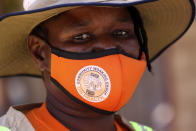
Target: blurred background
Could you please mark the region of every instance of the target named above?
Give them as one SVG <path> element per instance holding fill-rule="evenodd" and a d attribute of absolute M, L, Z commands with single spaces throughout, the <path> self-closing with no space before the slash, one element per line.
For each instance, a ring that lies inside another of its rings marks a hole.
<path fill-rule="evenodd" d="M 176 43 L 165 52 L 156 60 L 152 63 L 153 69 L 153 74 L 146 71 L 131 100 L 119 113 L 123 115 L 126 119 L 134 121 L 153 127 L 157 131 L 194 131 L 196 128 L 196 59 L 196 40 L 195 36 L 196 32 L 196 26 L 195 21 L 190 30 Z M 4 114 L 11 105 L 15 105 L 31 103 L 38 103 L 44 101 L 46 95 L 44 87 L 42 80 L 38 78 L 22 77 L 14 77 L 10 78 L 0 78 L 0 116 Z M 0 15 L 10 12 L 22 10 L 22 0 L 0 0 Z"/>

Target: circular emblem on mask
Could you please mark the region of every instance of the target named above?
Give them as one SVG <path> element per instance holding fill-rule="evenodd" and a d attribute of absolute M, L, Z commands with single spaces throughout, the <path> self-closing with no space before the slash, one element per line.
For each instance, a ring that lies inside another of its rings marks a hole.
<path fill-rule="evenodd" d="M 76 76 L 75 81 L 75 85 L 78 92 L 83 98 L 91 102 L 99 102 L 103 101 L 107 98 L 110 93 L 111 87 L 111 83 L 108 75 L 105 71 L 105 70 L 97 66 L 91 65 L 90 66 L 86 66 L 79 70 L 79 71 Z"/>

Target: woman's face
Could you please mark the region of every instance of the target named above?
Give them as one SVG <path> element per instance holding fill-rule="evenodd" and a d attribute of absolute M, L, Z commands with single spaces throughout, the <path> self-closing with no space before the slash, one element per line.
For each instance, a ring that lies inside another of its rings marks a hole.
<path fill-rule="evenodd" d="M 132 19 L 130 14 L 126 8 L 108 7 L 98 7 L 87 6 L 83 7 L 79 7 L 63 13 L 44 22 L 42 26 L 47 30 L 47 39 L 51 45 L 57 48 L 65 51 L 76 52 L 94 52 L 113 48 L 117 48 L 126 52 L 133 56 L 133 57 L 138 58 L 139 54 L 139 46 L 137 38 L 134 32 L 134 27 Z M 47 97 L 48 99 L 53 96 L 63 103 L 69 107 L 75 108 L 79 110 L 89 111 L 90 110 L 76 103 L 67 96 L 58 88 L 50 81 L 50 49 L 46 43 L 46 42 L 42 40 L 34 35 L 30 35 L 28 39 L 28 46 L 31 54 L 33 58 L 38 65 L 43 74 L 44 81 L 47 88 Z"/>
<path fill-rule="evenodd" d="M 134 57 L 137 58 L 139 54 L 139 45 L 136 36 L 134 32 L 134 27 L 131 16 L 126 8 L 104 7 L 98 7 L 86 6 L 84 7 L 80 7 L 63 13 L 57 17 L 55 17 L 47 21 L 44 25 L 48 32 L 48 40 L 53 46 L 66 51 L 83 53 L 84 52 L 94 52 L 113 48 L 117 48 L 124 51 L 128 53 Z"/>

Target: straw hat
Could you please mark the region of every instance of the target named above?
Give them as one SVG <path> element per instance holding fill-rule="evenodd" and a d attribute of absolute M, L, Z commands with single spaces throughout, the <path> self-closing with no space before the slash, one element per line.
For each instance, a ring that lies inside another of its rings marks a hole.
<path fill-rule="evenodd" d="M 25 11 L 12 13 L 5 15 L 0 17 L 0 75 L 1 77 L 21 75 L 34 76 L 40 76 L 40 72 L 38 68 L 32 59 L 28 51 L 26 42 L 29 34 L 34 27 L 43 21 L 62 12 L 85 5 L 108 6 L 128 6 L 132 5 L 136 7 L 139 11 L 143 21 L 144 27 L 147 33 L 148 39 L 148 44 L 150 60 L 152 61 L 156 58 L 166 49 L 182 36 L 188 29 L 192 23 L 194 19 L 195 13 L 195 9 L 193 0 L 24 0 L 24 7 Z"/>

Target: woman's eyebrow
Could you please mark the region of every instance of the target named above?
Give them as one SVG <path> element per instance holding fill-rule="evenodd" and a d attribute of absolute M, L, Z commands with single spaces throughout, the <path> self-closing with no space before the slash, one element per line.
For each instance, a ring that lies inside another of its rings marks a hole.
<path fill-rule="evenodd" d="M 76 22 L 72 22 L 68 27 L 69 28 L 77 28 L 87 26 L 91 24 L 87 21 L 74 21 Z"/>
<path fill-rule="evenodd" d="M 73 22 L 68 26 L 65 28 L 67 29 L 70 30 L 68 29 L 79 28 L 84 27 L 90 25 L 90 22 L 85 20 L 83 20 L 79 19 L 81 20 L 76 20 Z M 127 17 L 121 17 L 114 19 L 114 20 L 121 23 L 128 23 L 132 22 L 132 19 Z"/>
<path fill-rule="evenodd" d="M 80 29 L 83 27 L 87 27 L 91 25 L 91 22 L 86 20 L 76 19 L 74 21 L 69 24 L 65 27 L 64 26 L 64 31 L 62 32 L 66 32 L 67 34 L 67 32 L 75 30 Z M 133 23 L 131 18 L 127 17 L 116 17 L 118 18 L 114 18 L 112 24 L 114 22 L 115 24 L 116 22 L 120 24 L 126 23 L 125 24 L 127 23 L 129 24 Z"/>
<path fill-rule="evenodd" d="M 62 39 L 70 33 L 68 32 L 73 32 L 74 30 L 74 32 L 79 30 L 83 28 L 81 27 L 88 27 L 90 24 L 90 22 L 86 21 L 76 21 L 72 22 L 73 23 L 66 25 L 68 26 L 63 27 L 63 29 L 60 36 L 62 36 Z"/>
<path fill-rule="evenodd" d="M 130 22 L 128 23 L 132 22 L 132 19 L 131 19 L 127 17 L 119 17 L 121 18 L 117 18 L 116 21 L 123 23 L 125 23 Z"/>
<path fill-rule="evenodd" d="M 80 29 L 83 27 L 88 27 L 90 24 L 90 22 L 86 21 L 75 21 L 69 24 L 64 27 L 63 28 L 63 32 L 67 33 L 68 32 L 75 30 L 79 30 Z"/>

